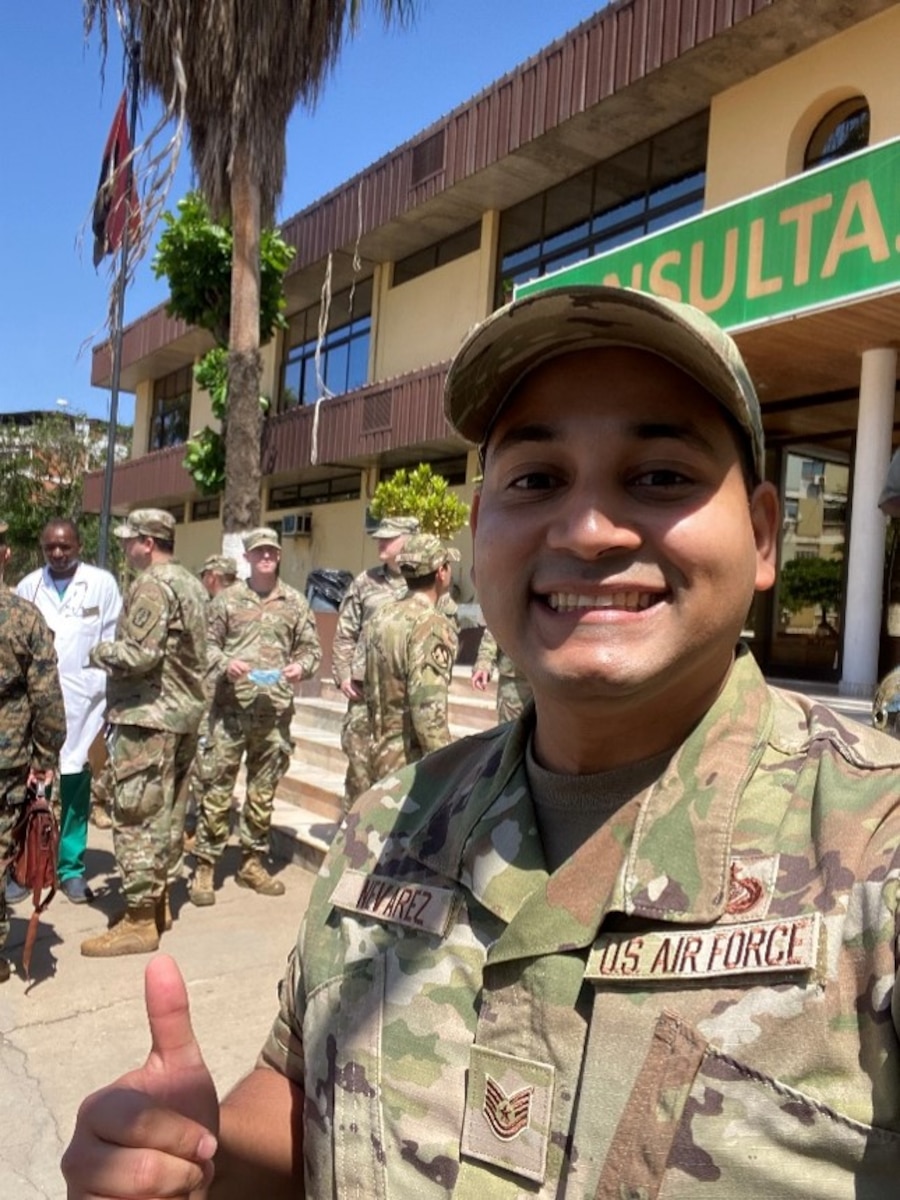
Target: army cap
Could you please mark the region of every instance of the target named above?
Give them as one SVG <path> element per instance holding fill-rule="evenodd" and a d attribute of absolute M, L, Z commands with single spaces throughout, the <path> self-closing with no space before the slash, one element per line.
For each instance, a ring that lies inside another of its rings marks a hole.
<path fill-rule="evenodd" d="M 429 575 L 437 571 L 442 565 L 460 561 L 460 552 L 454 548 L 446 547 L 436 535 L 420 533 L 410 537 L 397 557 L 397 565 L 404 576 L 415 578 Z"/>
<path fill-rule="evenodd" d="M 267 527 L 259 527 L 245 533 L 242 538 L 242 543 L 246 553 L 263 546 L 271 546 L 280 549 L 280 542 L 278 533 L 274 529 Z"/>
<path fill-rule="evenodd" d="M 512 391 L 534 368 L 559 356 L 585 349 L 619 346 L 643 349 L 671 362 L 700 384 L 728 411 L 746 436 L 758 478 L 764 477 L 764 445 L 760 407 L 755 388 L 736 344 L 713 320 L 694 307 L 628 288 L 581 285 L 548 289 L 514 301 L 496 311 L 470 332 L 452 361 L 445 384 L 444 409 L 449 423 L 467 440 L 482 445 Z"/>
<path fill-rule="evenodd" d="M 391 516 L 382 518 L 377 526 L 370 534 L 373 538 L 386 539 L 408 534 L 415 534 L 419 528 L 419 518 L 408 516 Z"/>
<path fill-rule="evenodd" d="M 233 557 L 222 555 L 211 555 L 203 563 L 198 573 L 201 576 L 208 572 L 219 573 L 223 575 L 231 575 L 233 576 L 237 574 L 237 565 Z"/>
<path fill-rule="evenodd" d="M 174 541 L 176 523 L 175 518 L 165 510 L 152 508 L 134 510 L 126 518 L 124 523 L 115 527 L 112 532 L 117 538 L 126 539 L 144 536 L 158 538 L 165 541 Z"/>

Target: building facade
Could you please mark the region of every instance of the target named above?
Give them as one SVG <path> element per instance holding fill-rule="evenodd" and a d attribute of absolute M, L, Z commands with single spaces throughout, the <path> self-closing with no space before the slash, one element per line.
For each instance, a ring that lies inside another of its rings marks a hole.
<path fill-rule="evenodd" d="M 758 383 L 768 444 L 767 476 L 780 486 L 784 509 L 783 564 L 798 560 L 783 587 L 760 599 L 748 619 L 747 636 L 769 674 L 835 680 L 846 693 L 869 695 L 880 673 L 900 657 L 886 628 L 886 524 L 876 505 L 894 438 L 900 293 L 900 81 L 892 54 L 900 39 L 900 5 L 876 0 L 619 0 L 283 225 L 282 233 L 298 251 L 287 278 L 288 328 L 264 350 L 264 391 L 273 399 L 263 435 L 264 519 L 285 529 L 284 576 L 300 587 L 314 566 L 361 570 L 372 557 L 364 526 L 367 503 L 379 481 L 396 468 L 428 461 L 468 500 L 478 468 L 473 449 L 452 435 L 441 414 L 441 388 L 448 361 L 467 330 L 513 293 L 568 276 L 612 280 L 697 303 L 733 332 Z M 118 512 L 153 502 L 176 514 L 180 556 L 191 567 L 219 545 L 218 499 L 201 498 L 181 464 L 187 432 L 211 422 L 208 398 L 192 382 L 191 365 L 210 343 L 158 308 L 129 326 L 123 342 L 123 385 L 137 394 L 133 458 L 116 470 L 112 500 Z M 109 386 L 110 348 L 96 349 L 91 380 Z M 466 536 L 458 582 L 464 600 L 471 599 Z M 100 507 L 100 479 L 88 478 L 87 501 Z"/>

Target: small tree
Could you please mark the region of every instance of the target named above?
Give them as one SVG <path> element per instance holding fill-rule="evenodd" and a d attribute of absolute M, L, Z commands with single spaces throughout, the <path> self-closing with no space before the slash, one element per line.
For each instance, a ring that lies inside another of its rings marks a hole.
<path fill-rule="evenodd" d="M 0 513 L 9 526 L 7 539 L 13 553 L 6 572 L 6 582 L 13 582 L 44 562 L 40 547 L 40 535 L 49 520 L 58 515 L 77 521 L 81 532 L 84 558 L 90 561 L 96 557 L 100 517 L 83 513 L 83 493 L 85 472 L 102 468 L 106 458 L 106 427 L 101 423 L 90 423 L 84 415 L 48 413 L 26 427 L 11 423 L 0 426 L 0 458 L 4 466 L 0 474 Z M 115 571 L 117 563 L 115 557 L 109 565 Z M 123 441 L 127 431 L 119 429 Z"/>
<path fill-rule="evenodd" d="M 378 519 L 390 516 L 416 516 L 423 532 L 432 533 L 444 540 L 450 539 L 468 520 L 469 506 L 450 491 L 448 482 L 443 476 L 434 473 L 429 464 L 420 464 L 412 470 L 400 468 L 388 479 L 381 482 L 376 489 L 370 505 L 371 514 Z"/>
<path fill-rule="evenodd" d="M 224 487 L 228 381 L 228 345 L 230 326 L 232 233 L 227 223 L 213 221 L 203 196 L 194 190 L 177 203 L 178 216 L 166 211 L 162 217 L 165 227 L 152 263 L 157 278 L 166 277 L 171 292 L 166 312 L 211 333 L 217 344 L 194 368 L 198 385 L 209 392 L 213 414 L 221 424 L 221 431 L 206 427 L 194 433 L 187 445 L 184 465 L 203 494 L 218 494 Z M 279 328 L 285 328 L 284 276 L 295 252 L 274 229 L 263 230 L 260 245 L 260 344 L 265 345 Z M 269 400 L 259 397 L 264 411 Z"/>
<path fill-rule="evenodd" d="M 779 596 L 781 606 L 794 614 L 807 607 L 817 607 L 820 611 L 820 625 L 826 627 L 828 610 L 837 610 L 841 604 L 843 564 L 840 558 L 813 558 L 793 558 L 781 568 L 779 579 Z"/>

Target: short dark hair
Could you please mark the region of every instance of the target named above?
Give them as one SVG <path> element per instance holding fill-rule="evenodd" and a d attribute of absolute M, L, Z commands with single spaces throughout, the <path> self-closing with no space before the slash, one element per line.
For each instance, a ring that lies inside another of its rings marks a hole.
<path fill-rule="evenodd" d="M 161 538 L 151 535 L 144 535 L 151 539 L 162 553 L 173 554 L 174 552 L 174 540 Z"/>
<path fill-rule="evenodd" d="M 44 526 L 41 535 L 42 539 L 50 529 L 57 527 L 62 527 L 68 529 L 76 541 L 81 545 L 81 537 L 79 528 L 76 522 L 73 518 L 64 516 L 57 516 L 48 520 Z"/>
<path fill-rule="evenodd" d="M 414 592 L 426 590 L 434 585 L 437 573 L 436 571 L 423 576 L 404 576 L 407 586 L 408 592 Z"/>

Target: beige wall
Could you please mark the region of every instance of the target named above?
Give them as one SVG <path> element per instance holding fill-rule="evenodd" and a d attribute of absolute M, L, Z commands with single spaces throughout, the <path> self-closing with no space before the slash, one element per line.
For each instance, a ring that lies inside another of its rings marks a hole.
<path fill-rule="evenodd" d="M 387 379 L 449 358 L 471 326 L 479 317 L 480 301 L 481 253 L 465 256 L 399 286 L 386 289 L 383 282 L 378 307 L 379 318 L 374 373 L 375 379 Z M 388 272 L 383 272 L 382 281 L 388 277 Z"/>
<path fill-rule="evenodd" d="M 820 120 L 836 103 L 862 93 L 868 100 L 871 116 L 871 145 L 900 134 L 900 78 L 896 50 L 900 42 L 900 4 L 878 16 L 828 40 L 715 97 L 711 108 L 706 195 L 706 208 L 714 207 L 782 181 L 800 172 L 807 140 Z"/>
<path fill-rule="evenodd" d="M 207 520 L 195 522 L 187 522 L 176 526 L 175 554 L 179 562 L 189 570 L 196 572 L 207 557 L 212 554 L 221 552 L 221 524 L 219 520 Z"/>
<path fill-rule="evenodd" d="M 135 406 L 133 426 L 131 456 L 136 458 L 148 453 L 149 429 L 153 384 L 153 380 L 144 380 L 137 385 L 135 396 Z"/>
<path fill-rule="evenodd" d="M 397 287 L 389 287 L 391 272 L 386 268 L 376 273 L 373 312 L 376 342 L 371 363 L 371 377 L 376 380 L 386 379 L 451 358 L 469 329 L 491 311 L 493 292 L 499 214 L 491 210 L 482 217 L 481 246 L 479 251 L 465 256 Z"/>

